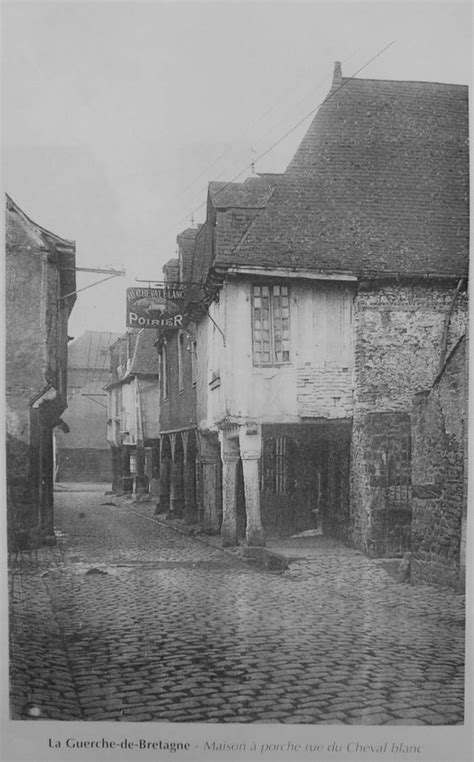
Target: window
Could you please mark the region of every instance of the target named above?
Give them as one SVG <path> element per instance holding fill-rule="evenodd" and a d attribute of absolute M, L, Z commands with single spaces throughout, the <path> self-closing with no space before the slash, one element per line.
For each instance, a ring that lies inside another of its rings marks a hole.
<path fill-rule="evenodd" d="M 253 355 L 254 363 L 258 365 L 271 365 L 290 362 L 289 305 L 289 290 L 287 286 L 281 285 L 254 285 L 252 291 L 253 346 Z"/>
<path fill-rule="evenodd" d="M 161 386 L 162 398 L 165 399 L 168 397 L 168 383 L 167 360 L 167 355 L 166 346 L 162 346 L 160 356 L 161 360 L 160 364 L 161 376 Z"/>
<path fill-rule="evenodd" d="M 179 333 L 178 338 L 178 390 L 183 392 L 184 388 L 184 379 L 183 364 L 184 356 L 183 358 L 184 344 L 184 334 Z"/>

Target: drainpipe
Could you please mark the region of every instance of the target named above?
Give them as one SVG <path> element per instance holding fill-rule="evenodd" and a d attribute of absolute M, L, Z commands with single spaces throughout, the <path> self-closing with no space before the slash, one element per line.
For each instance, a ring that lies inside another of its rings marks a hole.
<path fill-rule="evenodd" d="M 461 278 L 458 283 L 446 316 L 443 331 L 441 343 L 441 347 L 440 362 L 438 372 L 439 374 L 442 370 L 446 359 L 449 327 L 451 319 L 458 295 L 464 282 L 464 278 Z"/>

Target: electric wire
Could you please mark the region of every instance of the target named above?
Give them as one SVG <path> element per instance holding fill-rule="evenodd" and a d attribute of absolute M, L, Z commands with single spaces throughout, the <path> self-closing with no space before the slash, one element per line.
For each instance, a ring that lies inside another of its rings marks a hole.
<path fill-rule="evenodd" d="M 320 87 L 327 79 L 327 74 L 315 85 L 310 88 L 306 88 L 304 97 L 300 99 L 293 106 L 291 101 L 286 104 L 285 117 L 268 129 L 254 143 L 260 143 L 270 134 L 276 130 L 283 123 L 287 121 L 289 111 L 299 106 L 309 95 Z M 243 135 L 243 139 L 250 139 L 249 131 L 269 116 L 284 99 L 290 93 L 295 93 L 293 85 L 284 90 L 272 104 L 258 117 L 253 120 L 244 128 Z M 194 186 L 197 181 L 207 173 L 223 158 L 233 150 L 232 146 L 224 149 L 215 160 L 214 160 L 186 186 L 180 195 L 183 196 Z M 342 63 L 347 64 L 358 51 L 358 48 L 347 57 L 342 59 Z M 309 72 L 306 67 L 303 73 L 301 70 L 295 75 L 297 79 L 301 75 L 307 76 Z M 222 173 L 221 171 L 218 177 L 213 178 L 216 180 Z M 302 89 L 297 87 L 296 92 Z"/>
<path fill-rule="evenodd" d="M 294 125 L 290 128 L 276 141 L 268 148 L 257 156 L 251 163 L 247 165 L 230 180 L 212 196 L 212 200 L 221 193 L 250 169 L 252 168 L 255 163 L 266 156 L 279 145 L 311 116 L 323 105 L 329 101 L 338 92 L 359 74 L 391 47 L 396 42 L 393 40 L 384 47 L 353 73 L 350 77 L 344 78 L 344 81 L 328 94 L 325 99 L 319 103 L 307 113 Z M 172 228 L 173 230 L 203 208 L 207 203 L 207 199 L 202 203 L 193 209 L 175 223 Z M 167 232 L 172 229 L 169 228 Z"/>
<path fill-rule="evenodd" d="M 283 124 L 288 121 L 290 109 L 294 110 L 302 104 L 308 99 L 309 95 L 318 90 L 321 85 L 328 80 L 328 76 L 326 75 L 318 81 L 318 83 L 310 88 L 306 88 L 304 96 L 298 100 L 295 104 L 289 104 L 285 111 L 285 116 L 274 125 L 267 130 L 262 137 L 259 138 L 256 142 L 257 144 L 263 141 L 267 137 L 277 130 Z M 346 58 L 342 60 L 342 64 L 346 65 L 358 51 L 358 48 Z"/>

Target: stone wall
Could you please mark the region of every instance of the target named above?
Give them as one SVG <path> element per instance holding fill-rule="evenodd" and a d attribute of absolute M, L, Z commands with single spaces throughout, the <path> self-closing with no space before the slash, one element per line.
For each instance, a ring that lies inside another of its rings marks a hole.
<path fill-rule="evenodd" d="M 467 384 L 466 341 L 463 337 L 452 351 L 441 373 L 430 390 L 416 396 L 413 410 L 412 423 L 413 456 L 412 465 L 413 495 L 413 517 L 411 533 L 412 553 L 411 574 L 413 583 L 433 583 L 454 586 L 461 584 L 464 574 L 460 557 L 462 523 L 466 497 L 464 485 L 465 469 L 465 431 L 467 424 Z"/>
<path fill-rule="evenodd" d="M 456 283 L 427 282 L 367 283 L 361 285 L 354 302 L 355 334 L 355 370 L 351 484 L 352 527 L 354 544 L 374 556 L 398 556 L 409 549 L 409 527 L 411 505 L 410 486 L 410 419 L 413 396 L 430 387 L 436 378 L 445 348 L 449 351 L 465 330 L 467 311 L 466 292 L 456 293 Z"/>
<path fill-rule="evenodd" d="M 356 409 L 370 411 L 410 411 L 413 395 L 428 388 L 434 381 L 440 366 L 445 325 L 456 292 L 456 283 L 429 283 L 362 284 L 355 299 L 355 358 L 356 370 L 355 403 Z M 447 331 L 447 352 L 453 347 L 465 330 L 467 310 L 467 296 L 465 290 L 456 296 Z"/>
<path fill-rule="evenodd" d="M 18 548 L 18 543 L 27 541 L 15 539 L 21 534 L 32 532 L 38 524 L 40 487 L 39 478 L 39 436 L 31 419 L 31 402 L 47 387 L 47 339 L 45 329 L 46 316 L 44 279 L 47 272 L 44 252 L 30 252 L 36 242 L 26 237 L 26 233 L 7 216 L 6 255 L 6 340 L 5 366 L 6 400 L 7 512 L 9 549 Z"/>
<path fill-rule="evenodd" d="M 73 287 L 74 279 L 67 284 L 61 282 L 60 262 L 61 252 L 55 250 L 55 244 L 12 203 L 8 202 L 6 222 L 6 305 L 6 351 L 5 355 L 7 462 L 7 500 L 8 544 L 10 550 L 38 542 L 38 531 L 44 540 L 53 534 L 52 491 L 53 475 L 52 430 L 66 406 L 67 358 L 67 324 L 69 305 L 58 299 L 62 286 L 67 293 Z M 74 259 L 68 263 L 73 267 Z"/>
<path fill-rule="evenodd" d="M 353 423 L 351 482 L 351 507 L 353 542 L 371 556 L 400 556 L 410 548 L 411 499 L 410 446 L 410 415 L 400 412 L 383 412 L 355 416 Z"/>

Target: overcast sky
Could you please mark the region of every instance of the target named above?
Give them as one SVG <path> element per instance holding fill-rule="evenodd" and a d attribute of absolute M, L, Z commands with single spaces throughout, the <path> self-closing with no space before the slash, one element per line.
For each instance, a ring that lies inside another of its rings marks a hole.
<path fill-rule="evenodd" d="M 335 59 L 342 61 L 343 76 L 351 76 L 393 40 L 394 44 L 361 72 L 360 77 L 470 84 L 472 32 L 471 2 L 305 2 L 117 2 L 109 1 L 19 2 L 3 3 L 3 151 L 5 189 L 33 221 L 77 243 L 77 266 L 126 268 L 127 276 L 79 293 L 68 332 L 76 337 L 86 330 L 125 331 L 125 288 L 139 278 L 161 279 L 163 264 L 176 253 L 176 235 L 194 221 L 202 221 L 208 181 L 248 177 L 252 160 L 257 171 L 283 172 L 309 124 L 308 120 L 261 160 L 257 158 L 322 101 L 329 88 Z M 101 276 L 78 275 L 78 288 Z"/>

